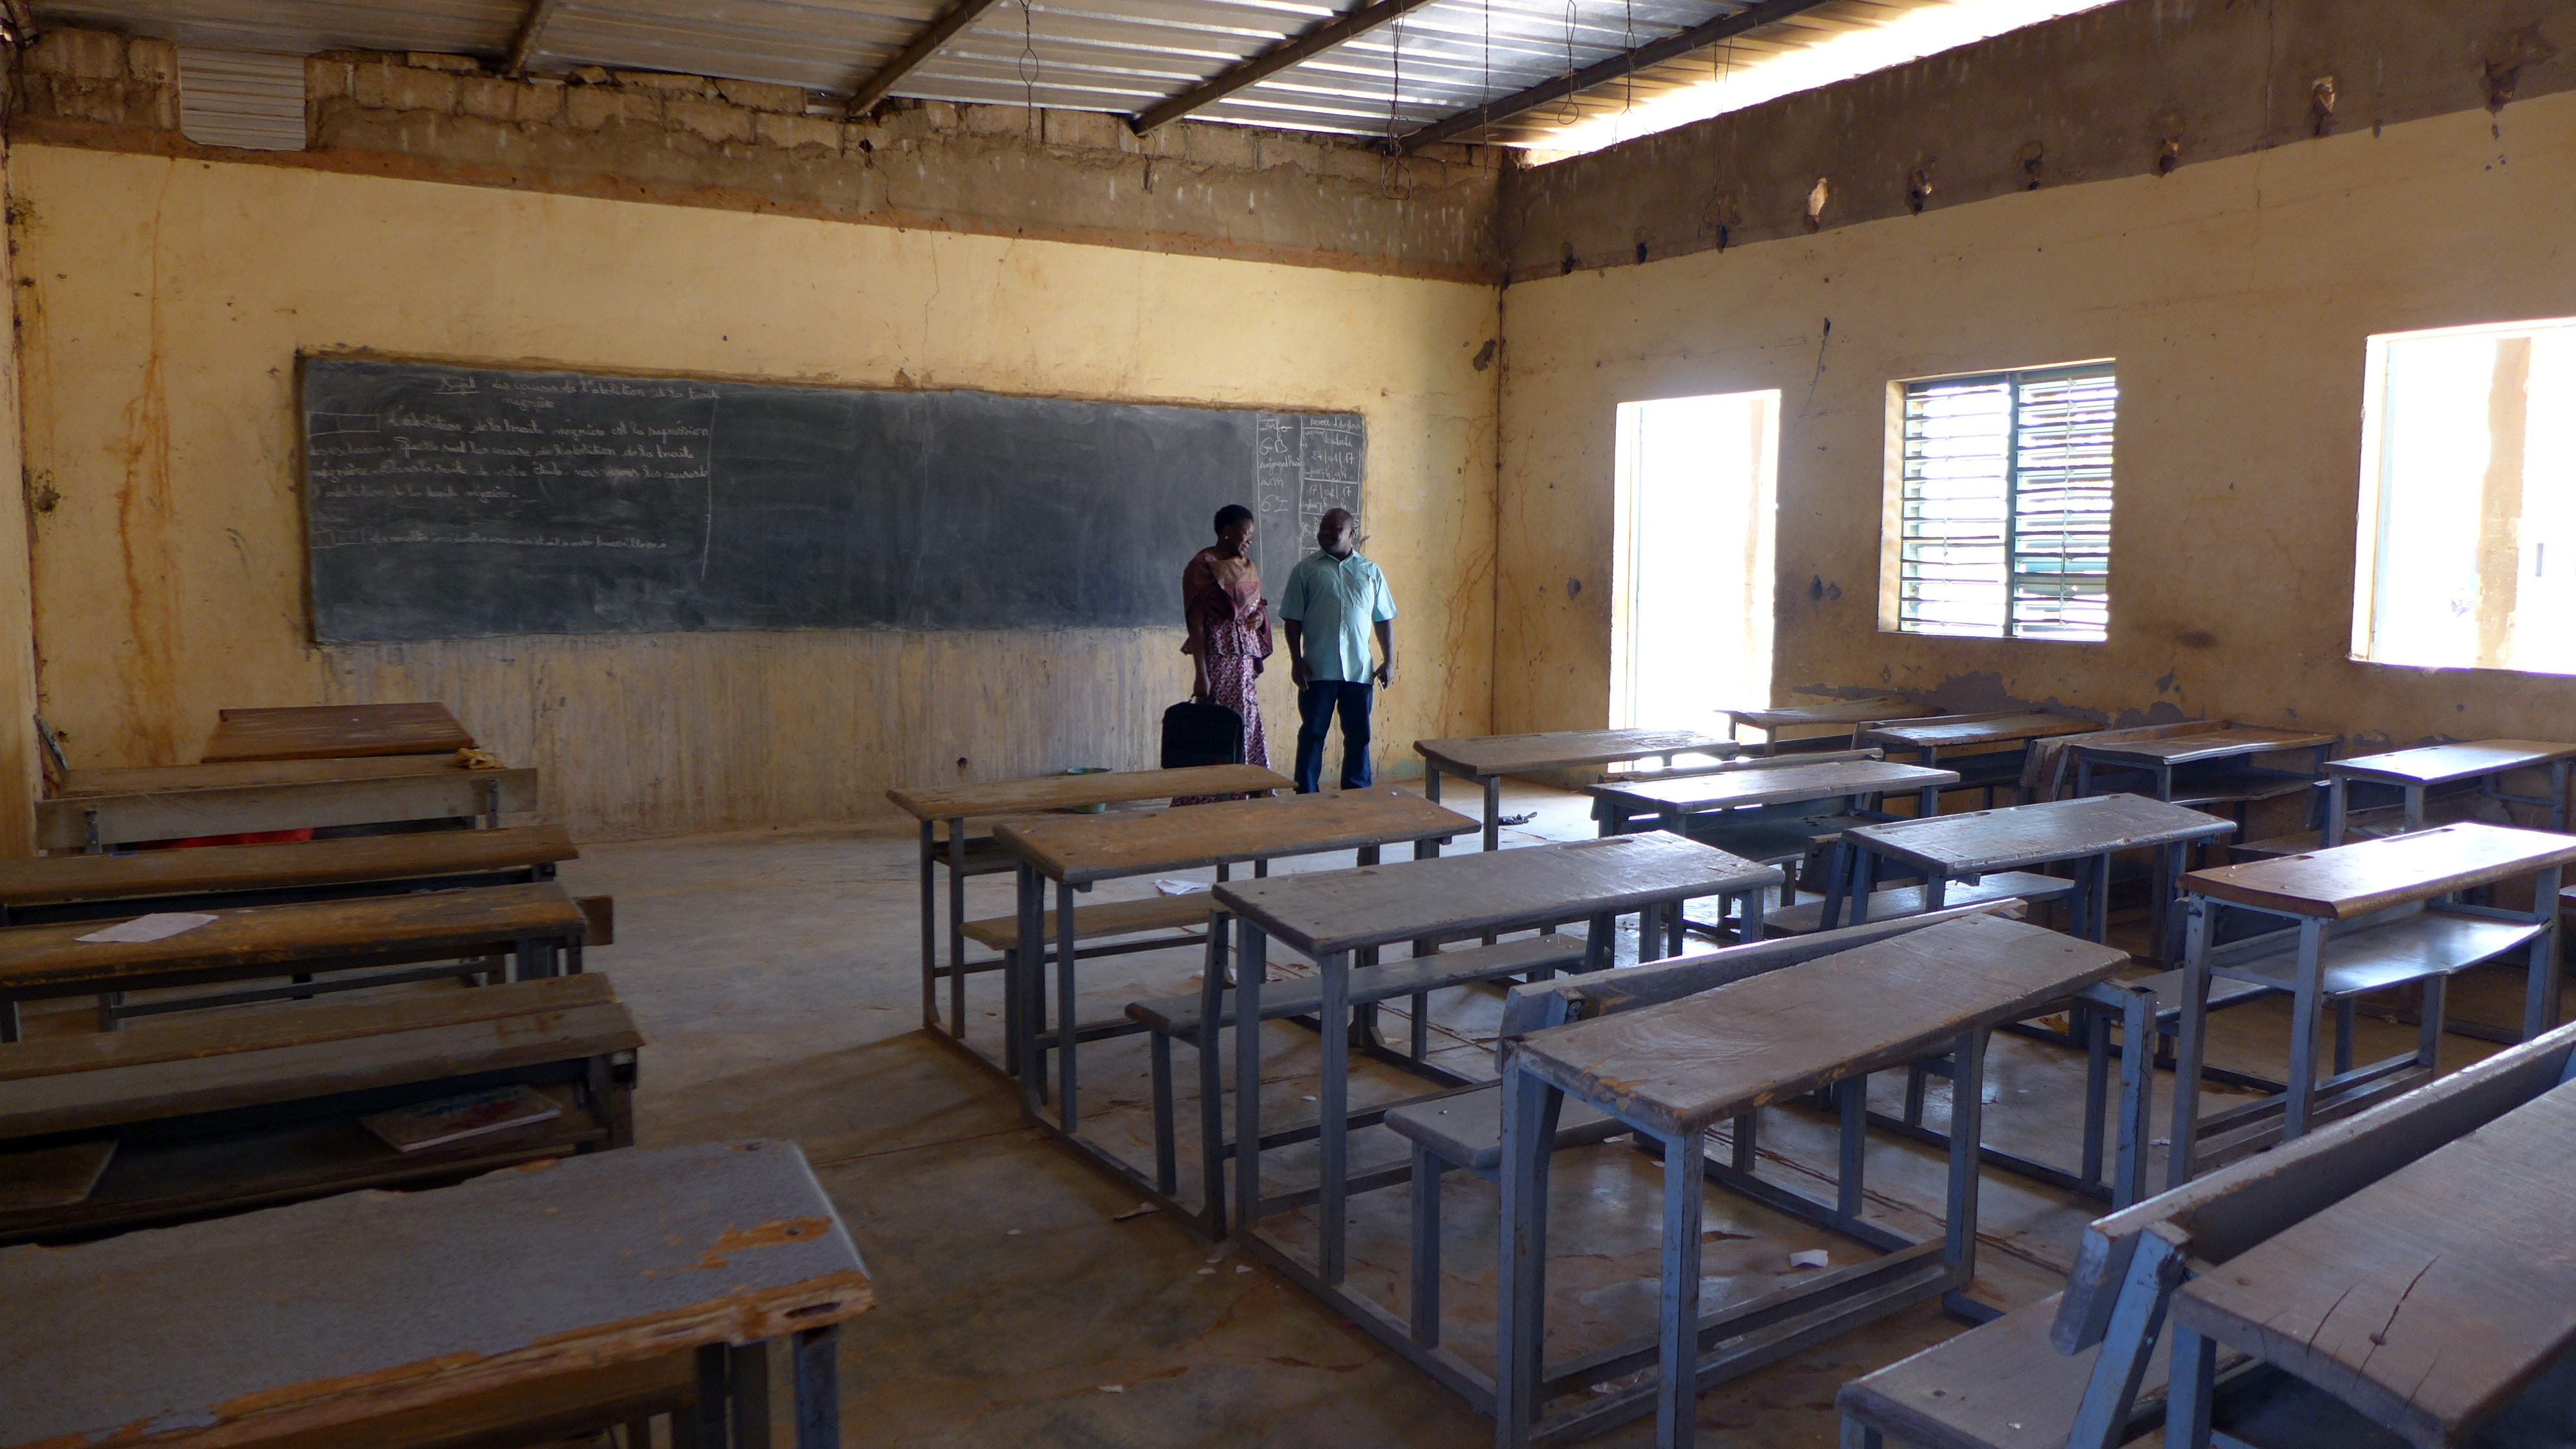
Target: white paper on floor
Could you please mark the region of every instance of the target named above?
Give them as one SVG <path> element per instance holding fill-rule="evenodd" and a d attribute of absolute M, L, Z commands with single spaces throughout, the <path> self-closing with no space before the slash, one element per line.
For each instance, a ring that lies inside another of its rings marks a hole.
<path fill-rule="evenodd" d="M 1210 891 L 1213 887 L 1208 883 L 1174 879 L 1156 879 L 1155 884 L 1159 892 L 1166 896 L 1177 896 Z"/>
<path fill-rule="evenodd" d="M 219 918 L 211 913 L 153 913 L 78 937 L 79 941 L 97 943 L 142 943 L 166 939 L 214 922 Z"/>

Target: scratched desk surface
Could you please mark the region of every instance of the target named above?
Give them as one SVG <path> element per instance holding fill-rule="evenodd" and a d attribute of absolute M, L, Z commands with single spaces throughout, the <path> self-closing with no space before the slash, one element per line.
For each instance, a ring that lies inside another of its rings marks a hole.
<path fill-rule="evenodd" d="M 740 1343 L 846 1320 L 872 1304 L 874 1291 L 858 1252 L 796 1146 L 774 1142 L 619 1150 L 495 1173 L 451 1188 L 415 1193 L 367 1192 L 65 1248 L 19 1247 L 0 1251 L 0 1446 L 65 1446 L 105 1441 L 159 1446 L 227 1444 L 351 1424 L 477 1393 L 707 1344 Z"/>

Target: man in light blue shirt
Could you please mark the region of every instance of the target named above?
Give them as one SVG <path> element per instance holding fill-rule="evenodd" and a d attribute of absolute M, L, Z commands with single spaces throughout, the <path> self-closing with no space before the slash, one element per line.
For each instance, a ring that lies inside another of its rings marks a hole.
<path fill-rule="evenodd" d="M 1370 726 L 1374 685 L 1390 685 L 1393 659 L 1392 622 L 1398 614 L 1378 565 L 1356 553 L 1357 521 L 1349 511 L 1336 507 L 1323 516 L 1318 533 L 1319 551 L 1301 562 L 1291 573 L 1279 605 L 1300 711 L 1295 780 L 1300 794 L 1319 790 L 1324 746 L 1335 711 L 1339 712 L 1343 738 L 1342 789 L 1360 789 L 1371 785 Z M 1372 668 L 1370 639 L 1373 632 L 1383 659 Z"/>

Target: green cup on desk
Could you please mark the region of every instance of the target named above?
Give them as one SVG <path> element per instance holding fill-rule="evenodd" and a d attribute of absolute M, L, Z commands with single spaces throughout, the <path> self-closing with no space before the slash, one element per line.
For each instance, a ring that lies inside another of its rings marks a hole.
<path fill-rule="evenodd" d="M 1100 766 L 1077 766 L 1066 769 L 1063 773 L 1073 776 L 1111 773 L 1110 767 Z M 1089 804 L 1067 807 L 1068 813 L 1104 813 L 1108 807 L 1105 803 L 1095 802 Z"/>

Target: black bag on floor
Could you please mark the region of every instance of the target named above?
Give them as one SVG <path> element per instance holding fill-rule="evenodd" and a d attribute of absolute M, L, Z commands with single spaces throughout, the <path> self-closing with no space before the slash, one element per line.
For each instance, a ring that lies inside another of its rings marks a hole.
<path fill-rule="evenodd" d="M 1210 703 L 1185 702 L 1168 708 L 1163 717 L 1160 768 L 1170 769 L 1243 763 L 1245 757 L 1244 720 L 1239 712 L 1229 707 Z"/>

